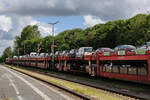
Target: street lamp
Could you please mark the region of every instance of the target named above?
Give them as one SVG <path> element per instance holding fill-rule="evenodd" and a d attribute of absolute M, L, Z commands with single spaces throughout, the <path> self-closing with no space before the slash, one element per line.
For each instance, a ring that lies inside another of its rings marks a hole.
<path fill-rule="evenodd" d="M 54 25 L 60 22 L 58 21 L 54 22 L 56 23 L 47 23 L 52 25 L 52 45 L 53 47 L 52 52 L 54 55 Z"/>
<path fill-rule="evenodd" d="M 55 48 L 54 41 L 54 25 L 60 22 L 58 21 L 57 21 L 53 23 L 48 23 L 48 24 L 52 25 L 52 43 L 51 47 L 52 53 L 52 65 L 53 63 L 52 67 L 54 68 L 54 46 Z"/>

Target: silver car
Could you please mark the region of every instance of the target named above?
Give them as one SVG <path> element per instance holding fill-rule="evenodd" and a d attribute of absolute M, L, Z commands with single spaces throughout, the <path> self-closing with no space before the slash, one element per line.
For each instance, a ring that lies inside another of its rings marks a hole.
<path fill-rule="evenodd" d="M 139 46 L 138 49 L 143 49 L 150 50 L 150 42 L 147 42 L 143 43 L 143 45 Z"/>
<path fill-rule="evenodd" d="M 117 51 L 123 50 L 128 51 L 135 51 L 136 49 L 136 47 L 132 45 L 118 45 L 120 46 L 116 46 L 114 50 Z"/>

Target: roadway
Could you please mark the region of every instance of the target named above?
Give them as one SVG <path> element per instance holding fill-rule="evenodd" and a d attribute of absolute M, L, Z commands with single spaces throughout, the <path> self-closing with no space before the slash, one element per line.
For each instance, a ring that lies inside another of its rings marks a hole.
<path fill-rule="evenodd" d="M 72 100 L 72 98 L 67 95 L 66 95 L 62 92 L 58 91 L 58 90 L 43 83 L 28 76 L 13 70 L 3 66 L 4 65 L 0 65 L 0 100 L 2 99 L 3 100 L 7 99 L 10 100 Z"/>

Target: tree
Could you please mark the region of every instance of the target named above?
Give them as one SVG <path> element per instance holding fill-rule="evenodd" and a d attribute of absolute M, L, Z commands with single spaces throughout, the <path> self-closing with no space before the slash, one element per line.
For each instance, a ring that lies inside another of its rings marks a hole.
<path fill-rule="evenodd" d="M 36 25 L 30 26 L 32 25 L 29 25 L 27 26 L 22 30 L 21 35 L 21 39 L 22 41 L 27 40 L 35 39 L 36 38 L 40 38 L 41 35 L 39 29 L 38 31 L 38 26 Z"/>
<path fill-rule="evenodd" d="M 25 52 L 26 54 L 30 54 L 32 52 L 37 52 L 38 50 L 38 45 L 40 44 L 41 40 L 42 39 L 34 39 L 30 40 L 25 40 L 24 42 L 25 48 Z"/>
<path fill-rule="evenodd" d="M 13 57 L 13 50 L 12 52 L 11 47 L 7 47 L 3 52 L 2 56 L 0 57 L 1 63 L 3 60 L 4 62 L 6 58 L 10 58 Z"/>
<path fill-rule="evenodd" d="M 24 54 L 24 49 L 25 44 L 26 46 L 25 42 L 29 40 L 34 40 L 30 42 L 33 42 L 35 40 L 36 42 L 36 39 L 40 39 L 41 37 L 40 30 L 39 32 L 38 27 L 39 26 L 35 25 L 31 26 L 33 25 L 29 25 L 25 27 L 22 31 L 20 36 L 16 36 L 16 40 L 14 41 L 15 45 L 15 47 L 14 51 L 17 52 L 18 48 L 23 48 L 20 50 L 20 54 Z M 27 50 L 25 50 L 25 51 L 29 51 Z"/>
<path fill-rule="evenodd" d="M 143 44 L 143 42 L 150 41 L 150 15 L 140 14 L 137 15 L 131 18 L 124 20 L 120 20 L 110 21 L 104 24 L 98 24 L 92 27 L 87 28 L 83 30 L 79 28 L 74 29 L 70 30 L 66 30 L 62 32 L 55 36 L 55 43 L 56 47 L 55 50 L 64 51 L 62 50 L 78 49 L 79 47 L 90 46 L 94 47 L 94 49 L 96 49 L 102 47 L 108 47 L 113 48 L 118 45 L 127 44 L 129 44 L 137 46 Z M 40 33 L 38 30 L 38 26 L 34 25 L 34 26 L 29 25 L 23 29 L 20 36 L 17 36 L 15 42 L 15 46 L 14 50 L 17 51 L 18 48 L 23 48 L 20 50 L 20 54 L 23 54 L 24 48 L 25 45 L 26 50 L 25 50 L 28 54 L 33 51 L 35 51 L 36 52 L 38 48 L 42 48 L 40 52 L 51 52 L 50 45 L 51 47 L 52 41 L 52 36 L 48 36 L 43 38 L 40 37 Z"/>
<path fill-rule="evenodd" d="M 56 46 L 57 44 L 56 50 L 67 50 L 79 48 L 80 44 L 79 45 L 79 36 L 81 36 L 80 38 L 82 38 L 81 34 L 82 34 L 82 29 L 80 29 L 76 28 L 78 29 L 67 30 L 58 34 L 59 35 L 55 36 L 55 40 Z"/>
<path fill-rule="evenodd" d="M 52 36 L 47 36 L 41 39 L 41 46 L 40 49 L 41 47 L 41 52 L 49 52 L 50 54 L 51 50 L 52 40 Z"/>

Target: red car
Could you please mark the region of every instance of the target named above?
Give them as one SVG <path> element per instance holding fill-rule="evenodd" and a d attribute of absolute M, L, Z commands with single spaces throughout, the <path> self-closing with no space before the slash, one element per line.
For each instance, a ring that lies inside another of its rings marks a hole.
<path fill-rule="evenodd" d="M 114 51 L 110 48 L 98 48 L 96 51 L 96 53 L 100 53 L 107 52 L 112 52 Z"/>

